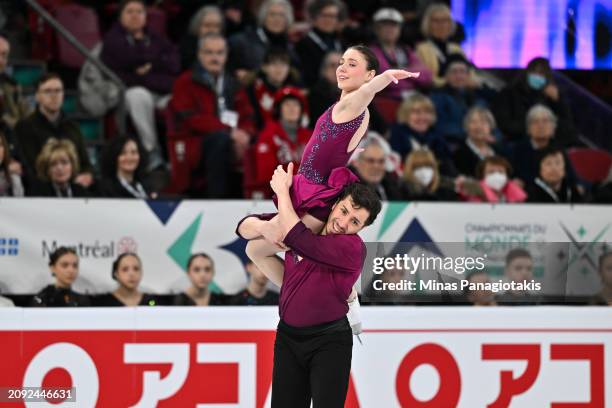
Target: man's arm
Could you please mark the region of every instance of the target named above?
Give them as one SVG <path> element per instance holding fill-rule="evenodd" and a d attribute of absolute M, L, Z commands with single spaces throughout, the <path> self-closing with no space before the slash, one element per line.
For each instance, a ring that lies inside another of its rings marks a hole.
<path fill-rule="evenodd" d="M 291 162 L 288 166 L 288 172 L 283 171 L 282 166 L 277 167 L 271 181 L 271 185 L 278 198 L 279 221 L 284 238 L 284 244 L 290 248 L 299 255 L 314 262 L 339 271 L 352 273 L 361 269 L 365 255 L 365 248 L 359 236 L 355 235 L 317 235 L 308 229 L 304 223 L 300 220 L 293 207 L 289 192 L 292 181 L 293 166 Z"/>

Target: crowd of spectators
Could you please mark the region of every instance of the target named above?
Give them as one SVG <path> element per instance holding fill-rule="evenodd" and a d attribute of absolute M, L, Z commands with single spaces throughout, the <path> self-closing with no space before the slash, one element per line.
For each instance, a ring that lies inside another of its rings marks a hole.
<path fill-rule="evenodd" d="M 53 72 L 41 76 L 34 91 L 35 107 L 29 114 L 20 87 L 7 71 L 10 46 L 7 36 L 0 36 L 0 81 L 2 109 L 0 143 L 0 196 L 97 197 L 145 198 L 163 197 L 166 191 L 155 178 L 161 174 L 178 172 L 172 159 L 172 140 L 189 141 L 187 156 L 193 158 L 184 180 L 188 187 L 178 194 L 200 198 L 267 198 L 272 194 L 266 183 L 277 164 L 299 163 L 303 149 L 319 116 L 339 98 L 334 71 L 343 50 L 357 41 L 368 44 L 377 56 L 382 69 L 397 68 L 421 72 L 420 78 L 389 85 L 371 105 L 370 131 L 379 135 L 377 141 L 363 140 L 364 150 L 349 163 L 364 182 L 375 186 L 384 200 L 478 201 L 500 203 L 524 202 L 576 203 L 607 200 L 612 177 L 597 186 L 579 178 L 565 150 L 579 144 L 578 131 L 574 126 L 567 100 L 555 82 L 553 71 L 545 58 L 535 58 L 504 87 L 469 61 L 460 46 L 461 32 L 447 5 L 437 2 L 409 2 L 377 2 L 366 10 L 339 0 L 310 0 L 306 1 L 266 0 L 253 7 L 247 5 L 207 4 L 198 9 L 186 4 L 179 15 L 183 16 L 185 31 L 174 28 L 169 34 L 156 32 L 148 23 L 148 5 L 143 0 L 124 0 L 118 5 L 116 20 L 109 24 L 99 48 L 100 58 L 125 84 L 124 102 L 129 118 L 128 135 L 111 135 L 99 157 L 91 157 L 78 124 L 62 111 L 66 90 L 63 78 Z M 306 18 L 296 22 L 296 15 Z"/>
<path fill-rule="evenodd" d="M 108 307 L 131 306 L 255 306 L 278 305 L 279 297 L 277 290 L 272 290 L 268 279 L 251 260 L 245 266 L 245 288 L 233 294 L 222 293 L 219 288 L 212 285 L 216 272 L 214 260 L 206 253 L 195 253 L 188 259 L 185 269 L 189 283 L 182 292 L 157 294 L 143 292 L 140 287 L 144 272 L 143 263 L 137 253 L 125 252 L 118 256 L 109 268 L 112 278 L 118 285 L 109 293 L 85 294 L 74 291 L 73 286 L 79 275 L 79 258 L 74 248 L 60 247 L 51 254 L 48 263 L 53 282 L 32 296 L 17 296 L 20 306 L 41 307 L 70 307 L 85 306 Z M 529 290 L 535 286 L 527 286 L 496 292 L 486 288 L 472 289 L 467 285 L 462 291 L 442 292 L 435 290 L 431 292 L 420 290 L 414 291 L 391 289 L 387 286 L 382 291 L 373 284 L 365 286 L 361 296 L 363 304 L 433 304 L 491 306 L 503 305 L 512 306 L 551 304 L 571 304 L 612 305 L 612 251 L 603 252 L 598 259 L 597 268 L 600 281 L 599 290 L 591 296 L 574 296 L 542 290 Z M 545 282 L 542 272 L 535 274 L 535 262 L 530 251 L 520 246 L 507 251 L 501 275 L 485 269 L 467 270 L 463 279 L 470 283 L 484 285 L 494 280 L 521 285 L 531 282 Z M 415 276 L 401 269 L 390 268 L 374 278 L 386 284 L 399 285 Z M 0 296 L 0 306 L 13 306 L 12 298 Z M 438 280 L 449 281 L 438 273 Z M 564 280 L 562 287 L 566 289 Z"/>

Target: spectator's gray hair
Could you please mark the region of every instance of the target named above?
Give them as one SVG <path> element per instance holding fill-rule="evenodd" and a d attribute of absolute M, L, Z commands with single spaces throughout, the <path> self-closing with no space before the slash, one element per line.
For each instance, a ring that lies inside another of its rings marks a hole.
<path fill-rule="evenodd" d="M 446 4 L 434 3 L 429 6 L 425 11 L 422 18 L 421 23 L 421 32 L 425 38 L 428 38 L 430 33 L 430 22 L 432 14 L 436 12 L 443 12 L 450 17 L 452 26 L 451 25 L 450 37 L 455 33 L 457 26 L 455 21 L 452 16 L 451 12 L 449 8 Z"/>
<path fill-rule="evenodd" d="M 222 32 L 224 28 L 224 16 L 222 10 L 218 6 L 214 5 L 207 5 L 200 8 L 192 18 L 190 21 L 188 30 L 192 35 L 197 36 L 199 35 L 199 28 L 201 24 L 201 20 L 208 14 L 215 13 L 219 15 L 221 19 L 222 25 Z"/>
<path fill-rule="evenodd" d="M 271 6 L 279 4 L 284 6 L 285 10 L 285 16 L 287 25 L 286 29 L 287 31 L 294 21 L 294 14 L 293 7 L 289 1 L 285 0 L 266 0 L 260 7 L 258 15 L 258 25 L 263 26 L 268 13 Z"/>
<path fill-rule="evenodd" d="M 481 106 L 474 106 L 469 109 L 465 115 L 463 123 L 464 130 L 468 131 L 467 130 L 469 122 L 474 116 L 479 115 L 485 119 L 488 123 L 492 132 L 497 127 L 495 118 L 492 113 L 488 108 Z"/>
<path fill-rule="evenodd" d="M 526 116 L 526 122 L 527 128 L 535 118 L 539 116 L 544 115 L 548 117 L 552 122 L 556 129 L 557 123 L 557 117 L 551 109 L 545 105 L 541 104 L 536 104 L 530 108 Z"/>
<path fill-rule="evenodd" d="M 228 47 L 227 42 L 227 40 L 222 34 L 218 33 L 208 33 L 203 36 L 201 36 L 198 40 L 198 50 L 200 50 L 203 46 L 205 41 L 209 40 L 210 39 L 222 39 L 224 42 L 226 46 L 226 52 Z"/>

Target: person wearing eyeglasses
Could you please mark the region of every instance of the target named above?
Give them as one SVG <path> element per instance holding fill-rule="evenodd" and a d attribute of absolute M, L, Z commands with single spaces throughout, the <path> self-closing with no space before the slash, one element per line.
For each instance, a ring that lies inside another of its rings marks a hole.
<path fill-rule="evenodd" d="M 18 122 L 15 128 L 15 138 L 18 152 L 22 162 L 27 180 L 31 182 L 36 179 L 36 161 L 43 147 L 49 139 L 66 140 L 70 141 L 76 149 L 80 171 L 75 177 L 74 182 L 85 188 L 89 187 L 94 181 L 93 168 L 88 157 L 83 136 L 77 123 L 67 118 L 62 111 L 62 107 L 64 100 L 64 87 L 62 79 L 56 73 L 48 73 L 40 78 L 37 84 L 35 98 L 37 103 L 37 107 L 34 113 Z"/>
<path fill-rule="evenodd" d="M 384 201 L 402 200 L 406 198 L 402 184 L 395 173 L 387 169 L 388 156 L 390 152 L 390 148 L 383 138 L 374 134 L 369 134 L 361 147 L 363 150 L 358 153 L 349 168 L 359 177 L 360 181 L 372 187 L 380 199 Z"/>

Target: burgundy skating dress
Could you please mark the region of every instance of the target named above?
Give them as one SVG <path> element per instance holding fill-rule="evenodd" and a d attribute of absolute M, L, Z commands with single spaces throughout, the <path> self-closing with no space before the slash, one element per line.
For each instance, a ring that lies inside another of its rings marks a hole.
<path fill-rule="evenodd" d="M 294 175 L 290 193 L 294 209 L 300 218 L 308 213 L 325 222 L 338 195 L 346 185 L 358 181 L 357 177 L 345 166 L 353 152 L 347 152 L 350 141 L 361 125 L 365 115 L 365 111 L 355 118 L 347 122 L 339 123 L 334 123 L 332 119 L 333 104 L 318 119 L 311 137 L 304 150 L 298 172 Z M 276 214 L 263 214 L 258 218 L 265 219 L 271 218 Z M 275 195 L 273 199 L 276 206 L 277 200 Z"/>

